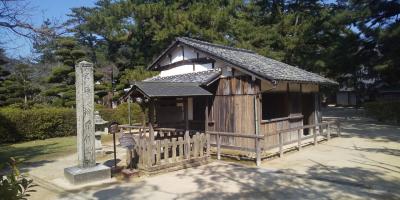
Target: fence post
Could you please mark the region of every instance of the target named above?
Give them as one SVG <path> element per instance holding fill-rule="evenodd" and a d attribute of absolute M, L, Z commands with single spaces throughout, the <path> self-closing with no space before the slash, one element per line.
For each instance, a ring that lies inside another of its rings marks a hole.
<path fill-rule="evenodd" d="M 260 138 L 257 137 L 255 140 L 256 144 L 256 166 L 260 166 L 261 164 L 261 153 L 260 142 Z"/>
<path fill-rule="evenodd" d="M 171 138 L 172 146 L 172 162 L 176 162 L 176 151 L 177 149 L 176 138 Z"/>
<path fill-rule="evenodd" d="M 189 132 L 187 129 L 185 132 L 185 138 L 184 136 L 185 142 L 185 159 L 190 159 L 190 137 Z"/>
<path fill-rule="evenodd" d="M 161 162 L 161 140 L 157 140 L 156 143 L 157 148 L 156 151 L 156 163 L 158 166 Z"/>
<path fill-rule="evenodd" d="M 300 152 L 301 146 L 301 133 L 300 129 L 297 130 L 298 136 L 298 149 Z"/>
<path fill-rule="evenodd" d="M 281 158 L 283 155 L 283 141 L 282 132 L 279 132 L 279 152 Z"/>
<path fill-rule="evenodd" d="M 210 157 L 210 148 L 211 150 L 210 141 L 210 135 L 207 131 L 206 133 L 206 140 L 207 144 L 205 145 L 207 145 L 206 149 L 206 153 L 207 157 Z"/>
<path fill-rule="evenodd" d="M 221 137 L 219 133 L 218 132 L 216 136 L 217 138 L 217 158 L 219 161 L 221 157 L 220 153 L 221 155 Z"/>
<path fill-rule="evenodd" d="M 183 145 L 184 141 L 182 137 L 178 137 L 179 149 L 179 159 L 182 160 L 184 159 L 183 152 Z"/>
<path fill-rule="evenodd" d="M 316 127 L 314 127 L 313 130 L 314 141 L 314 145 L 317 145 L 317 136 Z"/>
<path fill-rule="evenodd" d="M 328 123 L 327 126 L 327 140 L 330 140 L 330 123 Z"/>

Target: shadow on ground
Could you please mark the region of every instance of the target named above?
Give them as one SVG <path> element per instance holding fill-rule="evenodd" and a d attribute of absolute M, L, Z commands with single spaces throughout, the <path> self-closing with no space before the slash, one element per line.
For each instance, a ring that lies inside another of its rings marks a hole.
<path fill-rule="evenodd" d="M 112 199 L 200 199 L 313 199 L 346 199 L 350 198 L 369 199 L 399 199 L 398 189 L 400 186 L 400 182 L 392 182 L 381 178 L 381 174 L 376 172 L 357 168 L 339 168 L 324 166 L 317 163 L 304 175 L 295 174 L 289 170 L 277 172 L 273 172 L 260 168 L 251 168 L 233 164 L 213 164 L 200 167 L 195 170 L 191 169 L 183 170 L 173 174 L 174 181 L 167 180 L 160 182 L 156 182 L 150 178 L 145 181 L 128 185 L 124 184 L 104 189 L 98 190 L 90 196 L 98 200 Z M 190 183 L 195 190 L 186 190 L 185 183 L 189 177 Z M 170 190 L 173 186 L 174 190 Z"/>
<path fill-rule="evenodd" d="M 11 145 L 6 144 L 2 145 L 0 153 L 0 163 L 4 163 L 8 162 L 10 157 L 14 157 L 18 162 L 18 166 L 21 167 L 21 172 L 26 172 L 28 167 L 30 168 L 34 168 L 42 166 L 53 161 L 52 159 L 41 159 L 37 160 L 38 157 L 42 157 L 48 154 L 56 151 L 59 146 L 53 143 L 51 144 L 39 145 L 35 146 L 21 147 L 16 148 Z M 9 170 L 6 164 L 3 169 L 0 169 L 2 172 Z"/>
<path fill-rule="evenodd" d="M 262 168 L 253 168 L 245 166 L 217 162 L 192 169 L 188 169 L 148 178 L 141 182 L 125 183 L 105 187 L 87 188 L 81 191 L 86 195 L 98 200 L 111 199 L 227 199 L 400 199 L 400 180 L 388 178 L 385 173 L 389 171 L 400 177 L 400 167 L 383 161 L 370 158 L 361 154 L 348 162 L 357 163 L 357 167 L 344 167 L 325 165 L 315 160 L 309 160 L 312 164 L 305 172 L 301 174 L 290 168 L 278 171 L 274 171 Z M 372 122 L 364 123 L 357 119 L 357 112 L 353 117 L 343 122 L 342 131 L 349 140 L 353 137 L 363 138 L 377 142 L 376 147 L 360 147 L 356 145 L 348 147 L 337 146 L 337 148 L 345 148 L 352 150 L 398 156 L 400 155 L 400 150 L 383 146 L 389 142 L 400 142 L 400 127 L 387 125 Z M 347 116 L 344 111 L 342 115 Z M 373 170 L 378 168 L 383 170 Z"/>

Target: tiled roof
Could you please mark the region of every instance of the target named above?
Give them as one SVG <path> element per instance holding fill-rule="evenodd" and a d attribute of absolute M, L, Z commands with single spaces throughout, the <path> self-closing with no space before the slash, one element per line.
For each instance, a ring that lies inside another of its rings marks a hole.
<path fill-rule="evenodd" d="M 207 54 L 211 57 L 222 60 L 247 72 L 272 81 L 289 81 L 306 82 L 322 84 L 338 84 L 336 82 L 314 73 L 309 72 L 299 68 L 260 55 L 254 52 L 248 50 L 219 45 L 190 38 L 182 37 L 176 38 L 176 43 L 181 43 Z M 161 54 L 148 68 L 152 68 L 162 56 Z M 172 44 L 165 52 L 174 46 Z"/>
<path fill-rule="evenodd" d="M 168 76 L 163 77 L 157 76 L 144 80 L 146 82 L 167 82 L 194 83 L 198 83 L 199 85 L 203 85 L 208 83 L 214 80 L 219 76 L 221 72 L 218 70 L 206 70 L 208 71 L 203 71 L 190 73 Z"/>
<path fill-rule="evenodd" d="M 206 90 L 202 88 L 196 83 L 178 83 L 168 82 L 170 83 L 164 82 L 137 82 L 130 91 L 131 91 L 135 88 L 143 94 L 149 97 L 173 97 L 196 96 L 207 96 L 212 95 L 211 93 Z"/>

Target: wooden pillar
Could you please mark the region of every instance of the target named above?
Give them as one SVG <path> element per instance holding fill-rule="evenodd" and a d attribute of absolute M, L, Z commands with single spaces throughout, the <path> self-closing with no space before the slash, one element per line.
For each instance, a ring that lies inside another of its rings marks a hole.
<path fill-rule="evenodd" d="M 149 140 L 148 140 L 150 144 L 148 144 L 147 155 L 148 156 L 147 161 L 147 165 L 150 166 L 153 164 L 151 163 L 155 163 L 154 151 L 153 151 L 155 146 L 154 142 L 155 138 L 154 129 L 154 101 L 152 100 L 150 100 L 149 107 L 149 112 L 148 110 L 149 118 Z M 144 133 L 145 135 L 145 130 Z"/>
<path fill-rule="evenodd" d="M 298 149 L 300 152 L 301 146 L 301 130 L 299 129 L 297 130 L 298 138 Z"/>
<path fill-rule="evenodd" d="M 206 99 L 205 116 L 205 126 L 204 131 L 205 129 L 206 143 L 207 141 L 206 146 L 207 144 L 206 149 L 206 154 L 208 158 L 210 155 L 210 136 L 208 132 L 208 120 L 209 122 L 208 115 L 208 97 L 205 97 Z"/>
<path fill-rule="evenodd" d="M 255 129 L 255 135 L 258 136 L 259 136 L 259 121 L 257 102 L 257 98 L 255 94 L 254 99 L 254 111 Z M 255 145 L 256 161 L 256 165 L 259 166 L 261 165 L 261 153 L 260 140 L 261 139 L 257 138 L 255 140 Z"/>
<path fill-rule="evenodd" d="M 282 157 L 283 157 L 283 139 L 282 132 L 278 132 L 279 140 L 279 156 Z"/>
<path fill-rule="evenodd" d="M 327 126 L 327 140 L 330 140 L 330 123 L 328 123 Z"/>
<path fill-rule="evenodd" d="M 221 135 L 219 134 L 216 135 L 217 139 L 217 159 L 220 160 L 221 158 Z"/>
<path fill-rule="evenodd" d="M 188 129 L 187 131 L 186 129 L 184 138 L 185 142 L 185 159 L 188 159 L 186 160 L 190 159 L 190 137 Z"/>
<path fill-rule="evenodd" d="M 153 143 L 155 135 L 154 134 L 154 102 L 155 101 L 151 100 L 149 106 L 149 110 L 148 115 L 149 113 L 149 134 L 150 132 L 149 138 L 150 136 L 150 141 Z"/>
<path fill-rule="evenodd" d="M 313 131 L 314 143 L 312 144 L 317 145 L 317 136 L 316 125 L 313 129 Z"/>
<path fill-rule="evenodd" d="M 184 116 L 185 126 L 185 130 L 189 130 L 189 126 L 188 113 L 188 99 L 186 96 L 183 100 L 184 110 Z"/>

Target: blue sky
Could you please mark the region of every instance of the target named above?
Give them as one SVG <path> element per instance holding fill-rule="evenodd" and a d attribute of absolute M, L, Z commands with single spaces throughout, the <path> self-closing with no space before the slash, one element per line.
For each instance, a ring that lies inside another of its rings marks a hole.
<path fill-rule="evenodd" d="M 31 16 L 29 20 L 36 26 L 40 26 L 43 21 L 48 18 L 52 20 L 56 20 L 60 22 L 64 22 L 67 18 L 67 14 L 70 12 L 70 8 L 84 6 L 92 7 L 97 0 L 26 0 L 30 3 L 30 7 L 35 8 L 28 12 Z M 12 34 L 5 34 L 4 32 L 0 32 L 0 37 L 5 37 L 9 42 L 3 45 L 6 49 L 8 56 L 16 58 L 20 56 L 25 57 L 32 55 L 31 53 L 32 47 L 31 42 L 25 38 L 16 36 Z M 323 2 L 328 3 L 336 2 L 334 0 L 323 0 Z"/>
<path fill-rule="evenodd" d="M 67 18 L 66 14 L 70 13 L 70 8 L 84 6 L 94 6 L 95 0 L 28 0 L 30 3 L 30 7 L 35 9 L 27 12 L 31 15 L 29 20 L 36 26 L 40 26 L 43 20 L 48 18 L 57 20 L 61 22 L 65 21 Z M 24 38 L 12 35 L 12 34 L 3 35 L 9 38 L 9 42 L 5 46 L 7 50 L 7 54 L 11 57 L 26 56 L 30 56 L 32 47 L 30 41 Z"/>

